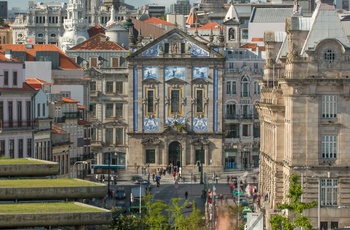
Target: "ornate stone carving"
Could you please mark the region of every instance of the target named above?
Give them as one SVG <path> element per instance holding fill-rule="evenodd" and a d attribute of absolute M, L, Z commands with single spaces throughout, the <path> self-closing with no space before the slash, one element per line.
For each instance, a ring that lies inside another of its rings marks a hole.
<path fill-rule="evenodd" d="M 156 145 L 160 144 L 161 140 L 157 137 L 146 137 L 141 139 L 141 144 L 144 145 Z"/>

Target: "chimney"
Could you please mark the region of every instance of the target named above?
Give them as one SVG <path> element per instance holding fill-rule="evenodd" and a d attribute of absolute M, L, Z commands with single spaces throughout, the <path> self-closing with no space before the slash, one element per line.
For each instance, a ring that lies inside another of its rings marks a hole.
<path fill-rule="evenodd" d="M 6 50 L 5 53 L 5 58 L 10 59 L 8 60 L 12 60 L 12 50 Z"/>

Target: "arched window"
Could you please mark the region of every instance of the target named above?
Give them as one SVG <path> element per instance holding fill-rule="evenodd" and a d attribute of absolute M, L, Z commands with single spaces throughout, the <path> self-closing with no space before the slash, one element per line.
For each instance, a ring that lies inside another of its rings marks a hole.
<path fill-rule="evenodd" d="M 255 81 L 254 84 L 254 94 L 259 95 L 260 93 L 260 87 L 258 81 Z"/>
<path fill-rule="evenodd" d="M 229 31 L 229 40 L 235 40 L 235 29 L 234 28 L 230 28 Z"/>
<path fill-rule="evenodd" d="M 250 97 L 250 78 L 246 75 L 244 75 L 241 79 L 241 97 Z"/>

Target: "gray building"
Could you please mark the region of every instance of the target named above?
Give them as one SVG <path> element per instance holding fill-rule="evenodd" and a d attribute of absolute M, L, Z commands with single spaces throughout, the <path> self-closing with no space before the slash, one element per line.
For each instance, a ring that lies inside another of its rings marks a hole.
<path fill-rule="evenodd" d="M 191 5 L 189 0 L 177 0 L 175 4 L 171 4 L 170 9 L 170 13 L 173 14 L 187 15 L 189 14 L 191 9 Z"/>
<path fill-rule="evenodd" d="M 6 1 L 0 1 L 0 18 L 5 19 L 7 19 L 8 15 L 8 2 Z"/>

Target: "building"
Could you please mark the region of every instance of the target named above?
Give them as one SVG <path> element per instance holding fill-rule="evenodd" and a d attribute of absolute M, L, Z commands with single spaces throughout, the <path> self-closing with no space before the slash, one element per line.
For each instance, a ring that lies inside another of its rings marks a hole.
<path fill-rule="evenodd" d="M 183 173 L 197 172 L 197 168 L 192 167 L 199 161 L 208 173 L 210 167 L 214 170 L 222 170 L 223 158 L 222 143 L 223 139 L 222 122 L 222 103 L 221 98 L 223 74 L 224 56 L 213 49 L 218 50 L 223 47 L 223 36 L 219 36 L 220 46 L 213 48 L 201 43 L 177 28 L 174 29 L 144 46 L 140 47 L 127 58 L 129 63 L 128 92 L 127 125 L 129 156 L 127 160 L 129 167 L 134 168 L 148 166 L 151 171 L 170 165 L 181 167 Z M 128 44 L 135 44 L 133 41 Z"/>
<path fill-rule="evenodd" d="M 0 1 L 0 18 L 5 19 L 9 18 L 8 17 L 8 2 L 6 1 Z"/>
<path fill-rule="evenodd" d="M 286 195 L 290 186 L 290 176 L 294 173 L 300 175 L 303 192 L 302 202 L 318 201 L 318 206 L 304 211 L 303 215 L 309 217 L 314 228 L 325 229 L 343 228 L 350 225 L 349 217 L 350 213 L 349 209 L 345 208 L 350 206 L 349 185 L 349 157 L 347 144 L 350 140 L 349 117 L 350 112 L 348 100 L 350 96 L 349 85 L 350 66 L 348 62 L 349 58 L 349 41 L 332 0 L 319 0 L 312 17 L 302 17 L 297 10 L 286 22 L 286 37 L 281 41 L 279 36 L 272 32 L 265 33 L 264 40 L 266 44 L 266 60 L 260 101 L 257 105 L 261 128 L 259 189 L 265 210 L 266 228 L 270 230 L 269 221 L 270 217 L 276 213 L 278 204 L 286 203 L 290 200 Z M 291 216 L 290 212 L 285 212 L 286 216 Z"/>
<path fill-rule="evenodd" d="M 174 14 L 187 15 L 189 14 L 191 9 L 191 5 L 189 0 L 177 0 L 176 3 L 170 5 L 170 14 Z"/>

